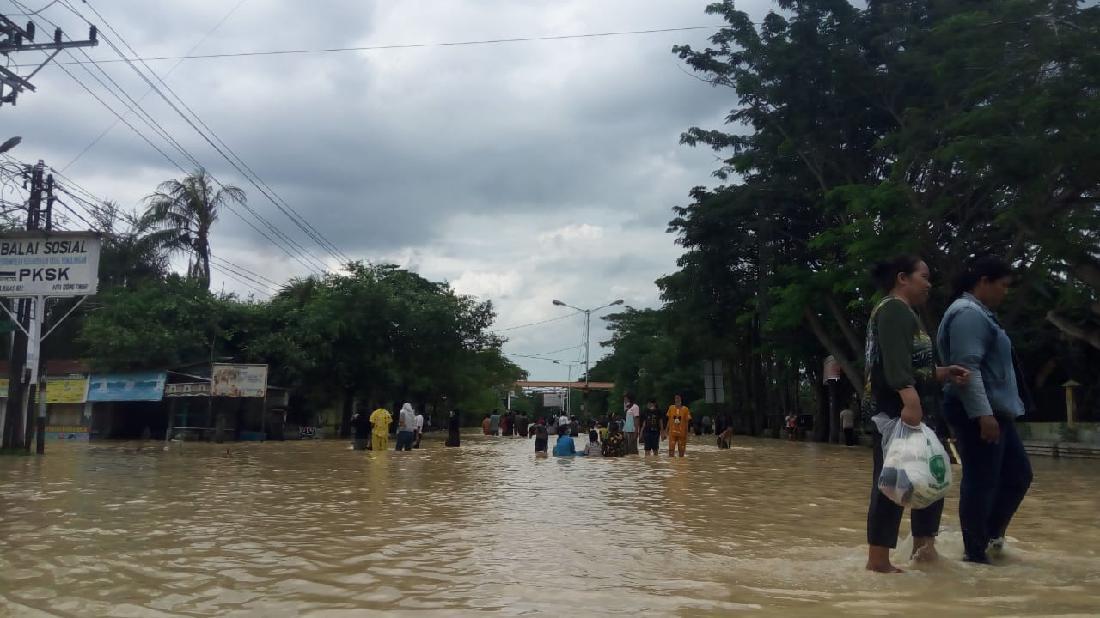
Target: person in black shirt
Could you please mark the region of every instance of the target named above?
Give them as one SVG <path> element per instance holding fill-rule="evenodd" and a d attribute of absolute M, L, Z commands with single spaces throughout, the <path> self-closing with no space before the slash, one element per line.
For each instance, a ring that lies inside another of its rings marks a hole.
<path fill-rule="evenodd" d="M 650 398 L 642 415 L 642 424 L 641 431 L 643 439 L 645 455 L 653 454 L 657 455 L 659 450 L 664 424 L 664 415 L 658 407 L 656 399 Z"/>

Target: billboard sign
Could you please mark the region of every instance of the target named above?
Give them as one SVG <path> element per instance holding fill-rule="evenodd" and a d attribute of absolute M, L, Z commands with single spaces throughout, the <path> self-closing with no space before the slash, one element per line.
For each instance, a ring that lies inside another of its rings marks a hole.
<path fill-rule="evenodd" d="M 725 403 L 725 378 L 722 360 L 709 360 L 703 362 L 703 370 L 705 397 L 706 403 Z"/>
<path fill-rule="evenodd" d="M 0 235 L 0 297 L 71 297 L 95 294 L 98 286 L 98 271 L 101 243 L 98 235 L 90 232 L 11 232 Z"/>
<path fill-rule="evenodd" d="M 120 402 L 161 401 L 164 395 L 166 376 L 166 372 L 137 372 L 133 373 L 107 374 L 93 374 L 90 379 L 88 395 L 88 402 Z"/>
<path fill-rule="evenodd" d="M 543 394 L 543 407 L 565 409 L 566 405 L 566 392 L 548 392 Z"/>
<path fill-rule="evenodd" d="M 47 377 L 46 384 L 46 404 L 81 404 L 87 402 L 88 380 L 86 376 L 81 374 L 72 374 L 67 376 Z"/>
<path fill-rule="evenodd" d="M 214 364 L 212 372 L 213 380 L 213 396 L 218 397 L 245 398 L 262 398 L 266 396 L 268 365 L 218 364 Z"/>

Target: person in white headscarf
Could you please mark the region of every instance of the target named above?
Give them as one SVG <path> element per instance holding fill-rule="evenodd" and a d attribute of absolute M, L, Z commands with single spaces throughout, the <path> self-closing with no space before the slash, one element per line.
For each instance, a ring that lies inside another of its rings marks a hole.
<path fill-rule="evenodd" d="M 411 403 L 405 403 L 399 413 L 396 446 L 396 451 L 411 451 L 415 434 L 416 414 Z"/>

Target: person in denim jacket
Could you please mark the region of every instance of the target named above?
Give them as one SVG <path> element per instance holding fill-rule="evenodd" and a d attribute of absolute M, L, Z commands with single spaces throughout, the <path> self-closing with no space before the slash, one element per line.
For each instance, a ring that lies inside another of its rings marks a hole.
<path fill-rule="evenodd" d="M 1010 339 L 993 312 L 1004 301 L 1012 280 L 1011 266 L 996 258 L 984 257 L 973 261 L 956 281 L 956 299 L 945 313 L 937 334 L 937 346 L 946 362 L 967 367 L 972 375 L 966 385 L 947 384 L 944 389 L 944 414 L 956 437 L 963 466 L 959 514 L 965 549 L 965 560 L 987 564 L 989 549 L 999 551 L 1003 546 L 1006 529 L 1028 490 L 1032 479 L 1032 468 L 1016 428 L 1016 419 L 1025 413 Z"/>

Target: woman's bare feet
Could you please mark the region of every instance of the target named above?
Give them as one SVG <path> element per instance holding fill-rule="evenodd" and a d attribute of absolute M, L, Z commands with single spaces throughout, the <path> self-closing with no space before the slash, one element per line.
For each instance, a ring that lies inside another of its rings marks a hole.
<path fill-rule="evenodd" d="M 913 539 L 914 544 L 911 559 L 916 562 L 933 562 L 939 559 L 939 555 L 935 548 L 935 537 L 917 537 Z"/>
<path fill-rule="evenodd" d="M 878 573 L 890 574 L 895 573 L 902 573 L 903 571 L 891 564 L 889 554 L 890 548 L 879 546 L 869 546 L 868 559 L 866 566 L 867 570 Z"/>

